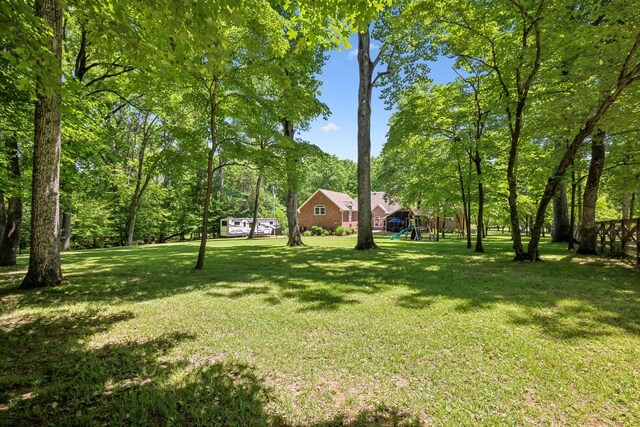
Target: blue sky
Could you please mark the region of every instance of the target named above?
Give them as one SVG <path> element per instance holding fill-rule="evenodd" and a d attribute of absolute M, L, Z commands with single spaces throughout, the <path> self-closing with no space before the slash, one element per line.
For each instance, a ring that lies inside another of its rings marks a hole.
<path fill-rule="evenodd" d="M 350 39 L 351 49 L 344 49 L 340 52 L 332 51 L 319 77 L 323 83 L 321 90 L 322 94 L 320 98 L 330 109 L 332 114 L 327 120 L 319 118 L 312 122 L 309 131 L 300 133 L 300 137 L 318 146 L 329 154 L 335 154 L 340 158 L 357 159 L 357 104 L 358 84 L 357 37 L 354 33 Z M 380 89 L 374 89 L 372 98 L 371 137 L 371 156 L 378 156 L 385 141 L 388 128 L 388 122 L 392 112 L 385 109 L 384 103 L 380 98 Z M 451 68 L 453 61 L 445 57 L 439 57 L 437 61 L 430 64 L 431 72 L 430 76 L 433 81 L 439 83 L 444 83 L 452 80 L 455 76 Z M 372 41 L 371 56 L 376 57 L 379 44 Z"/>

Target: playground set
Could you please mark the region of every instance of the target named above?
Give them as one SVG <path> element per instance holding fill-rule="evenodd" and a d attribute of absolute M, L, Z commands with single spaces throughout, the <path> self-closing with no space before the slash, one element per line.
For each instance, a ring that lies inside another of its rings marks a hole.
<path fill-rule="evenodd" d="M 406 240 L 420 241 L 425 240 L 438 241 L 441 232 L 443 237 L 446 230 L 450 231 L 463 229 L 463 217 L 459 217 L 455 219 L 441 219 L 436 217 L 435 220 L 422 222 L 421 218 L 407 218 L 408 225 L 391 236 L 391 240 L 395 240 L 402 237 Z M 395 222 L 399 225 L 403 225 L 406 223 L 398 218 L 394 218 L 389 221 L 390 225 Z"/>
<path fill-rule="evenodd" d="M 429 228 L 425 227 L 420 227 L 413 225 L 411 225 L 390 236 L 392 241 L 402 237 L 406 240 L 422 241 L 427 235 L 430 240 L 437 240 L 437 234 L 431 233 Z"/>

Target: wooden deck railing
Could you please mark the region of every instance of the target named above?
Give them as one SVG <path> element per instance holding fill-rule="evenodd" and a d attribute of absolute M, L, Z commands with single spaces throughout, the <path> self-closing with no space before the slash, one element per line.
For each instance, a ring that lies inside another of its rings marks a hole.
<path fill-rule="evenodd" d="M 636 265 L 640 266 L 640 218 L 635 219 L 617 220 L 597 222 L 600 253 L 633 261 Z"/>

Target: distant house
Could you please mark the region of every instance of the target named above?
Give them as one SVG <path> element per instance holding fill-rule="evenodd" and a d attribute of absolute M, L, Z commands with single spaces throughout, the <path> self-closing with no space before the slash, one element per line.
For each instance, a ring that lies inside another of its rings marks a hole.
<path fill-rule="evenodd" d="M 319 189 L 298 208 L 299 216 L 299 224 L 302 230 L 309 229 L 313 226 L 318 226 L 331 231 L 340 225 L 346 228 L 358 228 L 358 212 L 357 199 L 353 199 L 348 194 L 323 189 Z M 371 207 L 372 229 L 383 231 L 396 231 L 411 224 L 415 224 L 414 220 L 420 216 L 419 210 L 403 208 L 398 204 L 385 198 L 385 192 L 371 192 Z"/>
<path fill-rule="evenodd" d="M 302 230 L 307 230 L 314 226 L 319 226 L 327 230 L 332 230 L 340 226 L 347 228 L 357 228 L 358 224 L 358 214 L 357 201 L 352 198 L 347 194 L 323 189 L 319 189 L 298 208 L 299 216 L 299 225 Z"/>
<path fill-rule="evenodd" d="M 385 192 L 372 192 L 371 195 L 372 223 L 372 228 L 375 230 L 388 230 L 387 218 L 391 219 L 389 216 L 403 209 L 397 203 L 385 200 Z"/>

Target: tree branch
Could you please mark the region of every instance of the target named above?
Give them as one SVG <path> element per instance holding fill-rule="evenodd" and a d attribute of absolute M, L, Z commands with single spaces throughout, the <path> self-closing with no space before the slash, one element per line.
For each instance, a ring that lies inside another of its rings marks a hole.
<path fill-rule="evenodd" d="M 118 76 L 134 70 L 136 68 L 130 67 L 128 67 L 118 72 L 112 73 L 107 73 L 99 77 L 93 79 L 86 84 L 87 88 L 95 83 L 102 81 L 109 78 Z"/>

